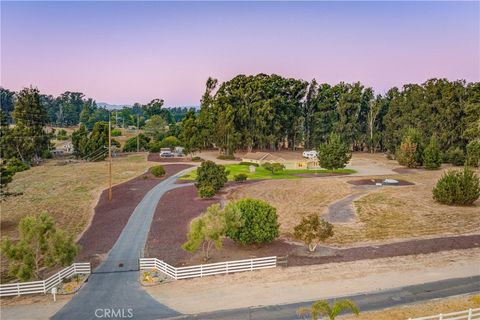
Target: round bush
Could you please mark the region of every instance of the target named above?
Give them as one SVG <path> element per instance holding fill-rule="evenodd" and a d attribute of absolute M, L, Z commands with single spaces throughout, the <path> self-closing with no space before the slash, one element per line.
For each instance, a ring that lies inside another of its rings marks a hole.
<path fill-rule="evenodd" d="M 111 135 L 114 137 L 121 136 L 122 134 L 121 130 L 117 129 L 115 129 L 111 131 Z"/>
<path fill-rule="evenodd" d="M 243 199 L 236 202 L 235 205 L 240 212 L 241 225 L 233 230 L 227 230 L 227 235 L 233 240 L 242 244 L 267 243 L 272 241 L 279 235 L 279 225 L 277 222 L 277 216 L 276 209 L 266 202 L 261 200 L 253 199 Z"/>
<path fill-rule="evenodd" d="M 456 166 L 460 166 L 464 165 L 465 161 L 465 155 L 463 150 L 457 147 L 458 148 L 451 148 L 447 153 L 447 157 L 450 163 Z"/>
<path fill-rule="evenodd" d="M 212 161 L 204 161 L 197 169 L 197 189 L 204 185 L 208 185 L 214 188 L 215 192 L 221 189 L 227 181 L 228 174 L 225 170 L 225 167 L 221 165 L 218 165 Z"/>
<path fill-rule="evenodd" d="M 241 182 L 242 182 L 246 181 L 248 177 L 247 175 L 243 173 L 240 173 L 234 176 L 234 181 Z"/>
<path fill-rule="evenodd" d="M 436 201 L 443 204 L 452 205 L 471 205 L 480 197 L 480 178 L 475 173 L 475 172 L 467 167 L 462 170 L 450 170 L 443 175 L 438 181 L 433 190 L 433 196 Z"/>
<path fill-rule="evenodd" d="M 156 165 L 158 166 L 154 166 L 151 168 L 151 172 L 155 177 L 159 177 L 165 175 L 165 170 L 163 166 L 161 165 Z"/>
<path fill-rule="evenodd" d="M 215 195 L 216 191 L 211 185 L 203 185 L 198 188 L 198 190 L 199 196 L 202 198 L 211 198 Z"/>

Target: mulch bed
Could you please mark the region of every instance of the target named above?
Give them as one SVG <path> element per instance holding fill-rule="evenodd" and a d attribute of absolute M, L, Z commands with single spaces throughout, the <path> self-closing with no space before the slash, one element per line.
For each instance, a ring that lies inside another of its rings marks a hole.
<path fill-rule="evenodd" d="M 174 157 L 164 158 L 159 156 L 159 153 L 149 153 L 148 156 L 148 161 L 157 162 L 169 162 L 167 163 L 176 162 L 191 162 L 191 157 Z"/>
<path fill-rule="evenodd" d="M 362 179 L 358 180 L 351 180 L 346 182 L 348 183 L 356 186 L 369 185 L 376 185 L 376 183 L 381 183 L 385 180 L 383 179 Z M 398 184 L 386 184 L 383 186 L 403 186 L 414 185 L 414 183 L 407 181 L 398 179 L 394 179 L 398 181 Z"/>
<path fill-rule="evenodd" d="M 387 244 L 328 250 L 318 249 L 314 256 L 308 253 L 306 247 L 278 239 L 269 244 L 246 246 L 239 245 L 229 239 L 225 239 L 222 250 L 213 252 L 212 257 L 207 263 L 270 256 L 288 256 L 288 266 L 295 266 L 352 261 L 366 259 L 373 259 L 400 256 L 431 253 L 443 251 L 474 248 L 480 247 L 480 235 L 468 235 L 464 236 L 456 236 L 411 240 Z M 187 240 L 186 236 L 190 221 L 204 211 L 210 205 L 222 201 L 218 195 L 215 199 L 203 200 L 198 198 L 196 188 L 192 186 L 187 186 L 170 191 L 162 197 L 157 207 L 148 237 L 145 255 L 147 257 L 156 257 L 176 267 L 204 263 L 200 251 L 192 255 L 181 248 L 182 244 Z M 235 187 L 239 183 L 228 182 L 227 187 Z M 327 251 L 327 254 L 319 254 L 320 250 Z"/>
<path fill-rule="evenodd" d="M 184 164 L 173 164 L 169 165 L 164 165 L 166 175 L 158 179 L 148 172 L 126 182 L 112 187 L 112 192 L 113 196 L 112 201 L 108 201 L 108 190 L 103 191 L 95 208 L 95 213 L 91 224 L 81 237 L 78 242 L 81 247 L 81 251 L 75 260 L 80 262 L 91 261 L 94 267 L 99 264 L 102 255 L 106 254 L 113 246 L 129 219 L 135 208 L 145 195 L 151 189 L 164 179 L 191 166 Z"/>

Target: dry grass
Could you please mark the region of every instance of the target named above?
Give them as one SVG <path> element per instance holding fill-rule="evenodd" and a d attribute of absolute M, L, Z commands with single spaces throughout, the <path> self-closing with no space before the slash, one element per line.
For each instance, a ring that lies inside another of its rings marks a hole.
<path fill-rule="evenodd" d="M 371 319 L 382 320 L 404 320 L 413 317 L 429 316 L 444 313 L 448 313 L 466 310 L 470 308 L 476 308 L 480 307 L 480 296 L 463 296 L 430 301 L 386 309 L 379 311 L 368 312 L 360 313 L 359 317 L 352 315 L 344 316 L 338 318 L 345 320 L 367 320 Z"/>
<path fill-rule="evenodd" d="M 390 178 L 396 178 L 414 182 L 415 186 L 393 187 L 386 187 L 374 190 L 365 196 L 354 202 L 358 217 L 357 222 L 352 225 L 339 227 L 335 236 L 332 241 L 339 243 L 351 243 L 361 241 L 370 241 L 439 235 L 450 235 L 479 232 L 480 228 L 480 200 L 473 206 L 466 207 L 441 205 L 433 200 L 431 191 L 442 174 L 444 170 L 436 171 L 420 171 L 414 174 L 393 176 Z"/>
<path fill-rule="evenodd" d="M 1 204 L 1 236 L 15 236 L 17 223 L 21 218 L 29 214 L 37 214 L 43 211 L 48 211 L 62 228 L 75 235 L 80 234 L 87 225 L 93 213 L 93 208 L 101 191 L 108 186 L 107 162 L 79 162 L 62 165 L 60 161 L 51 160 L 42 165 L 23 172 L 17 173 L 9 187 L 10 192 L 21 192 L 21 195 L 8 197 Z M 113 184 L 121 183 L 141 174 L 154 163 L 146 162 L 144 155 L 135 155 L 114 159 L 112 168 L 113 174 Z"/>
<path fill-rule="evenodd" d="M 354 202 L 358 219 L 352 223 L 335 225 L 335 235 L 327 242 L 341 245 L 357 243 L 380 242 L 387 240 L 403 239 L 407 238 L 474 233 L 480 231 L 480 199 L 472 206 L 468 207 L 446 206 L 435 202 L 432 197 L 432 190 L 438 180 L 446 169 L 433 171 L 417 170 L 413 173 L 380 177 L 374 178 L 386 178 L 401 179 L 416 183 L 412 186 L 392 187 L 384 187 L 368 191 L 359 199 Z M 265 181 L 257 184 L 247 185 L 232 191 L 227 197 L 233 199 L 248 197 L 266 200 L 276 207 L 281 225 L 281 234 L 288 237 L 293 231 L 293 227 L 300 222 L 302 216 L 311 213 L 324 213 L 329 204 L 350 194 L 358 192 L 346 181 L 354 179 L 365 179 L 370 177 L 329 177 L 292 180 Z M 355 166 L 395 168 L 395 162 L 387 159 L 381 154 L 354 154 L 352 161 Z"/>
<path fill-rule="evenodd" d="M 240 199 L 245 197 L 265 200 L 271 204 L 276 208 L 279 217 L 280 229 L 282 235 L 290 235 L 293 231 L 293 227 L 300 221 L 302 217 L 312 213 L 322 213 L 327 208 L 328 204 L 344 197 L 351 193 L 350 187 L 345 181 L 345 179 L 333 178 L 306 178 L 308 179 L 288 180 L 270 180 L 244 186 L 233 190 L 227 197 L 230 200 Z"/>

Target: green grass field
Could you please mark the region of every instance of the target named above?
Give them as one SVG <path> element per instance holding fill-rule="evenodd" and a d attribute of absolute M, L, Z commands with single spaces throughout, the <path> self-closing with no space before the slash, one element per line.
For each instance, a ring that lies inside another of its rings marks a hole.
<path fill-rule="evenodd" d="M 302 177 L 296 174 L 316 174 L 320 175 L 325 174 L 351 174 L 356 172 L 355 170 L 347 169 L 342 169 L 330 170 L 322 169 L 314 170 L 310 169 L 284 170 L 280 172 L 273 174 L 269 171 L 262 167 L 256 167 L 255 173 L 250 173 L 248 165 L 232 164 L 228 165 L 225 165 L 226 169 L 229 173 L 228 176 L 228 180 L 233 181 L 235 175 L 242 173 L 248 175 L 248 180 L 269 179 L 297 179 Z M 185 175 L 180 179 L 184 180 L 195 180 L 197 173 L 195 169 L 189 173 Z"/>

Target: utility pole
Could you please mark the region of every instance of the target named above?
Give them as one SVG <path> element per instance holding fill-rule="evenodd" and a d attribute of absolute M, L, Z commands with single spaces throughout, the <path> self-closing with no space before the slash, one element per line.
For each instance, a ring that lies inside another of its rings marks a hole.
<path fill-rule="evenodd" d="M 109 168 L 109 183 L 108 200 L 111 201 L 112 199 L 112 165 L 111 146 L 111 117 L 109 114 L 109 119 L 108 138 L 108 148 Z"/>
<path fill-rule="evenodd" d="M 139 114 L 137 114 L 137 153 L 139 153 Z"/>

